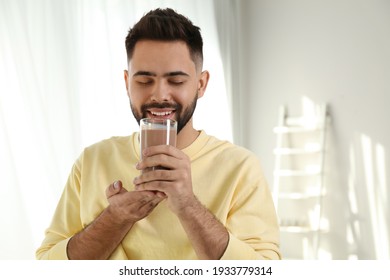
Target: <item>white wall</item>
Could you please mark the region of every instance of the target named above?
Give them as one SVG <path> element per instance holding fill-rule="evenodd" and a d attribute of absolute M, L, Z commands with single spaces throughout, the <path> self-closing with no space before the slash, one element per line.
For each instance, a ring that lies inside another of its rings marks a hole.
<path fill-rule="evenodd" d="M 357 258 L 361 259 L 390 258 L 390 248 L 389 244 L 390 226 L 389 208 L 390 196 L 389 178 L 390 118 L 390 1 L 381 0 L 284 0 L 240 0 L 241 33 L 239 38 L 242 43 L 241 58 L 241 94 L 245 96 L 244 127 L 245 139 L 243 144 L 255 152 L 260 158 L 271 187 L 274 161 L 272 150 L 275 144 L 272 128 L 277 124 L 278 105 L 285 104 L 296 114 L 300 112 L 300 103 L 303 95 L 317 103 L 325 102 L 329 104 L 332 121 L 329 138 L 327 196 L 324 202 L 325 215 L 329 222 L 330 232 L 322 237 L 321 244 L 323 255 L 335 259 Z"/>

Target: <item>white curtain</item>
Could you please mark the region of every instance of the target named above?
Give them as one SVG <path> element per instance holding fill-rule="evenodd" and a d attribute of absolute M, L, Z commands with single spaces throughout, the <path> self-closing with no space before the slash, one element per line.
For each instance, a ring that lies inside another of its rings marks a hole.
<path fill-rule="evenodd" d="M 241 77 L 240 75 L 242 66 L 240 53 L 241 43 L 239 31 L 241 30 L 240 19 L 240 5 L 238 0 L 214 0 L 216 22 L 218 33 L 218 38 L 225 80 L 226 91 L 227 95 L 230 112 L 233 135 L 233 139 L 236 144 L 245 145 L 243 137 L 245 128 L 245 123 L 242 115 L 245 109 L 244 106 L 244 92 L 242 92 Z"/>
<path fill-rule="evenodd" d="M 202 29 L 205 45 L 205 68 L 211 72 L 211 80 L 205 96 L 199 101 L 194 126 L 220 138 L 232 140 L 229 108 L 218 40 L 213 1 L 183 1 L 83 0 L 0 0 L 0 206 L 0 259 L 33 259 L 37 248 L 42 240 L 74 160 L 86 146 L 114 135 L 127 135 L 138 129 L 130 110 L 123 80 L 123 70 L 127 67 L 124 40 L 128 29 L 146 12 L 155 7 L 171 7 L 187 16 Z"/>

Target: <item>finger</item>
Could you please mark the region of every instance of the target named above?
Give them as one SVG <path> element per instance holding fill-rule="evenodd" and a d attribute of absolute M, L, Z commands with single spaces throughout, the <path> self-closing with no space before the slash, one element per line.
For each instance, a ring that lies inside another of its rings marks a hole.
<path fill-rule="evenodd" d="M 147 157 L 146 157 L 141 161 L 137 164 L 136 168 L 139 170 L 144 170 L 150 168 L 157 167 L 163 169 L 173 169 L 176 165 L 177 167 L 177 159 L 171 156 L 170 156 L 163 154 L 157 154 L 159 155 L 155 155 Z"/>
<path fill-rule="evenodd" d="M 152 190 L 150 191 L 143 190 L 136 187 L 135 188 L 134 192 L 145 193 L 150 193 L 150 194 L 160 198 L 163 199 L 165 199 L 167 197 L 165 193 L 164 192 Z"/>
<path fill-rule="evenodd" d="M 156 191 L 155 192 L 156 196 L 160 198 L 162 200 L 166 198 L 167 198 L 167 196 L 164 192 Z"/>
<path fill-rule="evenodd" d="M 146 172 L 145 172 L 140 175 L 141 176 L 135 177 L 133 181 L 134 185 L 137 185 L 153 181 L 174 181 L 175 179 L 175 171 L 171 170 L 154 170 Z"/>
<path fill-rule="evenodd" d="M 143 155 L 144 157 L 148 157 L 153 156 L 159 154 L 163 154 L 171 156 L 178 158 L 182 158 L 185 154 L 181 151 L 175 147 L 170 145 L 158 145 L 156 146 L 152 146 L 148 147 L 143 150 Z"/>
<path fill-rule="evenodd" d="M 154 198 L 146 202 L 139 207 L 139 211 L 147 213 L 149 213 L 165 198 L 158 197 L 157 194 Z"/>
<path fill-rule="evenodd" d="M 149 147 L 144 150 L 144 155 L 143 160 L 139 162 L 135 167 L 139 170 L 143 170 L 154 167 L 160 166 L 167 169 L 174 169 L 180 167 L 185 168 L 189 168 L 190 162 L 189 157 L 185 153 L 178 149 L 172 146 L 168 145 L 160 145 L 158 146 L 153 146 Z"/>
<path fill-rule="evenodd" d="M 169 188 L 172 188 L 172 184 L 174 184 L 173 182 L 163 181 L 152 181 L 150 182 L 142 183 L 135 186 L 135 190 L 140 191 L 151 191 L 156 192 L 156 191 L 164 193 L 166 195 Z"/>
<path fill-rule="evenodd" d="M 140 192 L 132 192 L 133 195 L 136 202 L 137 203 L 141 206 L 148 203 L 153 200 L 156 196 L 154 192 L 152 191 L 144 191 L 144 190 Z"/>
<path fill-rule="evenodd" d="M 122 189 L 122 182 L 119 180 L 118 180 L 114 182 L 107 187 L 106 192 L 106 197 L 109 198 L 116 194 L 120 193 Z"/>

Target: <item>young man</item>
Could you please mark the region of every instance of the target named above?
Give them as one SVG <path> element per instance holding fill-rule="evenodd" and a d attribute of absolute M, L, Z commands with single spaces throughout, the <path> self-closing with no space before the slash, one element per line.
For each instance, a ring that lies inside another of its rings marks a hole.
<path fill-rule="evenodd" d="M 128 137 L 114 137 L 86 148 L 74 165 L 46 236 L 36 254 L 38 259 L 281 259 L 278 245 L 279 231 L 272 198 L 256 157 L 247 150 L 217 139 L 193 128 L 192 116 L 196 106 L 197 99 L 203 96 L 209 79 L 209 73 L 202 70 L 202 39 L 199 29 L 186 18 L 170 9 L 156 9 L 145 15 L 129 32 L 126 38 L 126 47 L 128 59 L 128 70 L 124 71 L 127 93 L 132 111 L 138 122 L 143 118 L 169 118 L 178 121 L 177 147 L 163 145 L 148 148 L 140 161 L 138 132 Z M 161 165 L 164 169 L 141 173 L 142 169 Z"/>

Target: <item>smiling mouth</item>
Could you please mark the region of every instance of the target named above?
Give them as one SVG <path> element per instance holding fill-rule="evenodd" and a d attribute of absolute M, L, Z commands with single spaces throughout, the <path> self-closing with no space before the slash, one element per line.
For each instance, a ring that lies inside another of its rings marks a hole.
<path fill-rule="evenodd" d="M 149 109 L 147 112 L 150 117 L 161 118 L 167 118 L 172 119 L 174 116 L 175 110 L 171 109 Z"/>

